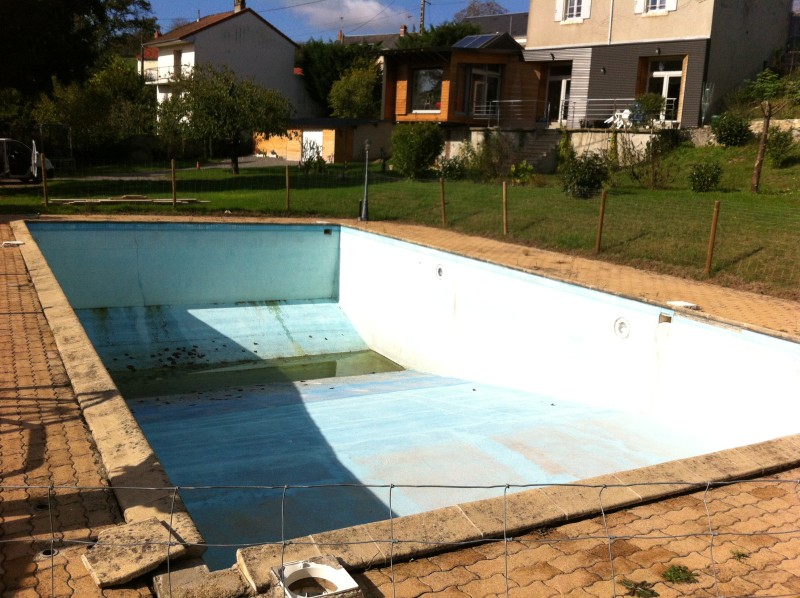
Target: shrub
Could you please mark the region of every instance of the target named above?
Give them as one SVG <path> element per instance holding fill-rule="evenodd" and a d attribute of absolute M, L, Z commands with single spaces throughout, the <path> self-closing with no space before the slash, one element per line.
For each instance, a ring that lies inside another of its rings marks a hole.
<path fill-rule="evenodd" d="M 326 163 L 322 155 L 322 149 L 320 145 L 311 139 L 309 139 L 302 142 L 301 154 L 301 158 L 298 164 L 306 175 L 311 171 L 317 173 L 325 171 Z"/>
<path fill-rule="evenodd" d="M 567 165 L 575 159 L 576 155 L 571 139 L 570 133 L 566 130 L 562 130 L 558 151 L 558 162 L 559 168 L 565 167 Z"/>
<path fill-rule="evenodd" d="M 786 165 L 790 158 L 795 145 L 793 134 L 792 130 L 786 130 L 775 128 L 771 128 L 769 132 L 767 148 L 767 154 L 773 166 L 780 168 Z"/>
<path fill-rule="evenodd" d="M 701 162 L 693 165 L 689 174 L 691 190 L 696 193 L 709 192 L 714 190 L 718 187 L 722 174 L 722 168 L 720 164 L 716 162 Z"/>
<path fill-rule="evenodd" d="M 609 178 L 609 170 L 606 161 L 598 154 L 588 153 L 575 158 L 564 165 L 561 175 L 563 190 L 572 197 L 583 198 L 588 198 L 598 193 Z"/>
<path fill-rule="evenodd" d="M 440 129 L 435 123 L 417 123 L 400 125 L 395 128 L 392 134 L 392 163 L 399 172 L 411 178 L 417 178 L 425 174 L 428 169 L 432 166 L 444 147 L 444 138 Z"/>
<path fill-rule="evenodd" d="M 489 132 L 481 143 L 475 148 L 471 147 L 464 154 L 467 167 L 473 179 L 480 181 L 488 181 L 495 180 L 504 176 L 511 151 L 509 140 L 495 132 Z"/>
<path fill-rule="evenodd" d="M 664 110 L 665 100 L 661 94 L 653 93 L 646 93 L 639 96 L 636 100 L 632 108 L 631 121 L 639 126 L 646 127 L 651 127 L 655 121 L 660 119 L 662 111 Z"/>
<path fill-rule="evenodd" d="M 509 175 L 513 185 L 520 185 L 522 186 L 527 185 L 533 182 L 536 176 L 534 167 L 525 160 L 517 164 L 512 164 L 509 170 Z"/>
<path fill-rule="evenodd" d="M 725 146 L 740 146 L 746 144 L 752 136 L 747 120 L 730 112 L 725 112 L 716 119 L 712 120 L 711 128 L 718 142 Z"/>
<path fill-rule="evenodd" d="M 448 180 L 459 180 L 465 178 L 467 171 L 467 165 L 465 157 L 460 155 L 449 158 L 439 158 L 437 165 L 442 177 Z"/>

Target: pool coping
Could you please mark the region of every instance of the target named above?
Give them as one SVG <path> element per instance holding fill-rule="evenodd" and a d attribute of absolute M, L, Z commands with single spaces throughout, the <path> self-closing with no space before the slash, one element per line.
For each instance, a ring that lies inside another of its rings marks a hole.
<path fill-rule="evenodd" d="M 351 570 L 361 570 L 457 548 L 470 543 L 509 538 L 534 529 L 556 525 L 708 487 L 714 484 L 756 477 L 800 465 L 800 434 L 675 461 L 596 477 L 569 484 L 540 485 L 531 490 L 397 518 L 308 536 L 285 542 L 238 549 L 237 568 L 255 591 L 263 592 L 270 583 L 270 569 L 285 562 L 322 555 L 335 555 Z M 189 514 L 95 350 L 22 219 L 10 223 L 16 239 L 25 243 L 20 248 L 68 375 L 127 524 L 156 517 L 170 526 L 192 549 L 189 556 L 198 556 L 204 551 L 203 540 Z M 703 314 L 702 319 L 786 338 L 775 331 L 748 327 Z M 108 221 L 122 220 L 139 221 L 143 218 L 104 218 Z M 163 219 L 159 221 L 191 222 L 195 219 Z M 81 218 L 58 218 L 73 221 L 100 220 Z M 545 277 L 573 284 L 577 283 L 552 276 Z M 231 222 L 227 218 L 202 222 Z M 348 225 L 326 220 L 326 224 Z"/>

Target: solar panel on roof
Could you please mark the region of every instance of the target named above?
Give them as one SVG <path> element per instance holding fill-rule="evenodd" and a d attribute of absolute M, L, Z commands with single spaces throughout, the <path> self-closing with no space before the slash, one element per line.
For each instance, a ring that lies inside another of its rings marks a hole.
<path fill-rule="evenodd" d="M 471 35 L 465 37 L 452 46 L 455 48 L 479 48 L 493 39 L 498 34 L 483 34 L 479 35 Z"/>

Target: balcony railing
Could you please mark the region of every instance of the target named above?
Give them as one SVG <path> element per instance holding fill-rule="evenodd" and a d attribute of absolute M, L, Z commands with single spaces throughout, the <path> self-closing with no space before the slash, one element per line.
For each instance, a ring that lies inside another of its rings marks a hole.
<path fill-rule="evenodd" d="M 162 66 L 145 69 L 144 73 L 146 82 L 153 84 L 162 84 L 174 81 L 178 78 L 188 76 L 192 71 L 193 65 L 186 64 L 176 66 L 172 65 L 168 66 Z"/>
<path fill-rule="evenodd" d="M 574 129 L 581 128 L 613 128 L 628 129 L 649 126 L 639 104 L 635 98 L 612 98 L 607 99 L 569 100 L 561 102 L 547 102 L 535 100 L 500 100 L 474 106 L 472 110 L 472 116 L 477 119 L 486 120 L 487 126 L 500 127 L 521 127 L 525 128 L 561 126 Z M 677 98 L 666 98 L 662 111 L 655 120 L 656 125 L 674 125 L 678 119 L 677 110 L 678 102 Z"/>

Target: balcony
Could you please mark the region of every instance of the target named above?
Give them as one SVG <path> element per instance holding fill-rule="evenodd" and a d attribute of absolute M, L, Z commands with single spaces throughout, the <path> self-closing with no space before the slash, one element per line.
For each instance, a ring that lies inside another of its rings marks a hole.
<path fill-rule="evenodd" d="M 144 74 L 146 83 L 160 85 L 167 84 L 173 82 L 179 78 L 190 76 L 194 65 L 187 64 L 179 65 L 162 66 L 145 69 Z"/>
<path fill-rule="evenodd" d="M 635 98 L 566 100 L 561 102 L 549 102 L 534 100 L 500 100 L 474 106 L 472 110 L 473 118 L 487 121 L 485 126 L 507 128 L 540 128 L 563 127 L 570 129 L 603 128 L 636 129 L 650 126 L 642 112 Z M 666 98 L 661 113 L 654 124 L 659 127 L 669 127 L 678 126 L 678 98 Z"/>

